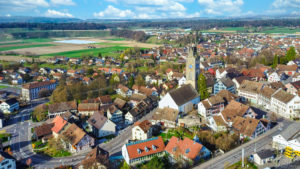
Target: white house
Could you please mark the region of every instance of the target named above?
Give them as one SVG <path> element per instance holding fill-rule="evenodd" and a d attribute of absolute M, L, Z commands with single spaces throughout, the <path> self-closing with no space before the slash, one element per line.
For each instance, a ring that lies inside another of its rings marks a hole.
<path fill-rule="evenodd" d="M 166 107 L 174 109 L 179 111 L 180 112 L 187 113 L 193 110 L 194 105 L 196 105 L 200 102 L 200 98 L 197 92 L 193 87 L 192 85 L 188 84 L 187 85 L 183 85 L 182 87 L 175 89 L 174 89 L 169 92 L 160 100 L 159 104 L 159 108 L 164 108 Z"/>
<path fill-rule="evenodd" d="M 150 121 L 146 120 L 142 122 L 137 122 L 135 123 L 133 128 L 132 129 L 132 140 L 144 140 L 148 139 L 152 137 L 152 125 Z"/>
<path fill-rule="evenodd" d="M 124 145 L 122 148 L 122 155 L 124 159 L 127 164 L 132 166 L 135 165 L 151 160 L 154 156 L 162 157 L 165 153 L 165 146 L 162 138 L 159 136 L 160 137 L 156 137 L 145 140 L 134 142 L 129 143 Z"/>
<path fill-rule="evenodd" d="M 271 73 L 268 77 L 268 82 L 277 82 L 281 80 L 280 75 L 279 76 L 278 72 L 275 71 Z"/>
<path fill-rule="evenodd" d="M 226 77 L 227 73 L 228 72 L 224 69 L 217 69 L 216 72 L 216 78 L 218 79 L 222 79 L 220 78 Z"/>
<path fill-rule="evenodd" d="M 111 105 L 107 110 L 107 118 L 114 122 L 114 123 L 118 123 L 123 120 L 123 115 L 122 111 L 119 110 L 115 105 Z"/>
<path fill-rule="evenodd" d="M 0 151 L 0 159 L 1 159 L 0 163 L 1 169 L 3 168 L 4 169 L 16 169 L 16 160 L 13 158 L 15 157 L 13 157 L 7 153 L 2 151 Z"/>
<path fill-rule="evenodd" d="M 299 114 L 300 106 L 300 97 L 297 95 L 293 95 L 286 92 L 281 89 L 279 89 L 272 95 L 271 100 L 271 108 L 270 106 L 271 111 L 272 111 L 280 115 L 281 116 L 288 118 L 295 118 L 300 116 Z"/>
<path fill-rule="evenodd" d="M 198 114 L 205 118 L 212 115 L 218 114 L 223 110 L 224 110 L 225 105 L 225 101 L 224 100 L 221 96 L 217 95 L 216 95 L 214 96 L 213 96 L 200 102 L 198 105 Z"/>
<path fill-rule="evenodd" d="M 271 150 L 267 149 L 266 150 L 262 150 L 254 154 L 253 157 L 254 163 L 258 164 L 259 165 L 263 165 L 270 162 L 274 159 L 274 154 Z"/>
<path fill-rule="evenodd" d="M 186 78 L 184 76 L 182 77 L 178 80 L 178 85 L 181 86 L 185 84 L 186 84 Z"/>
<path fill-rule="evenodd" d="M 88 120 L 89 125 L 92 127 L 93 134 L 97 137 L 104 137 L 110 135 L 115 135 L 116 131 L 116 124 L 112 122 L 112 121 L 108 119 L 100 112 L 95 112 Z"/>
<path fill-rule="evenodd" d="M 207 118 L 207 123 L 210 128 L 214 131 L 217 132 L 227 131 L 228 124 L 227 126 L 226 122 L 223 119 L 221 115 L 216 115 L 218 116 L 211 116 Z"/>
<path fill-rule="evenodd" d="M 266 109 L 270 109 L 271 105 L 271 99 L 272 95 L 276 92 L 276 90 L 266 86 L 265 88 L 264 86 L 264 88 L 260 90 L 258 100 L 258 104 L 266 108 Z"/>
<path fill-rule="evenodd" d="M 238 89 L 238 96 L 240 96 L 244 101 L 247 100 L 252 103 L 253 103 L 257 104 L 258 102 L 260 90 L 263 88 L 264 84 L 258 82 L 246 80 L 244 80 Z"/>
<path fill-rule="evenodd" d="M 14 98 L 10 98 L 12 99 L 9 99 L 5 101 L 0 104 L 0 110 L 4 113 L 11 113 L 15 111 L 19 110 L 19 102 Z"/>

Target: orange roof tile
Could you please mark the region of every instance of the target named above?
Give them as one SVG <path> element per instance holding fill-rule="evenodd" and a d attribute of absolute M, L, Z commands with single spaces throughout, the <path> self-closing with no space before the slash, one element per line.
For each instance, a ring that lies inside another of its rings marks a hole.
<path fill-rule="evenodd" d="M 59 133 L 67 123 L 66 119 L 65 121 L 61 116 L 57 116 L 53 119 L 52 123 L 53 121 L 54 125 L 52 129 L 51 130 L 56 133 Z"/>

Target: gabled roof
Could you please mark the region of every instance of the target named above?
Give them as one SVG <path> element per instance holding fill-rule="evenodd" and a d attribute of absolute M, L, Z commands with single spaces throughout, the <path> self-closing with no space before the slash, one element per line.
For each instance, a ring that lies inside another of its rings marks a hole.
<path fill-rule="evenodd" d="M 263 84 L 258 82 L 246 80 L 244 80 L 240 86 L 239 89 L 241 91 L 245 91 L 254 93 L 258 94 L 262 88 L 263 86 Z"/>
<path fill-rule="evenodd" d="M 186 84 L 188 85 L 183 85 L 182 87 L 175 89 L 171 90 L 169 93 L 170 95 L 178 106 L 180 106 L 198 97 L 199 97 L 198 92 L 193 88 L 191 84 Z"/>
<path fill-rule="evenodd" d="M 152 126 L 151 122 L 147 121 L 149 120 L 145 120 L 141 122 L 138 122 L 138 121 L 134 123 L 134 126 L 139 126 L 146 134 L 147 132 Z"/>
<path fill-rule="evenodd" d="M 61 116 L 57 116 L 53 119 L 52 123 L 53 121 L 54 125 L 52 129 L 51 130 L 56 133 L 59 133 L 64 127 L 67 123 L 66 119 L 65 121 Z"/>
<path fill-rule="evenodd" d="M 258 156 L 262 159 L 264 159 L 272 157 L 274 154 L 274 152 L 269 149 L 265 149 L 263 150 L 262 150 L 258 152 L 257 153 Z"/>
<path fill-rule="evenodd" d="M 88 119 L 88 123 L 92 125 L 94 127 L 99 130 L 100 129 L 102 128 L 107 121 L 108 119 L 105 117 L 103 112 L 96 112 Z"/>
<path fill-rule="evenodd" d="M 270 99 L 272 95 L 277 91 L 269 87 L 265 87 L 261 90 L 260 94 L 261 92 L 261 95 L 266 97 Z"/>
<path fill-rule="evenodd" d="M 46 124 L 43 124 L 34 128 L 34 131 L 37 137 L 41 137 L 43 136 L 50 135 L 52 134 L 52 130 L 51 130 L 54 125 L 53 123 L 48 124 L 44 123 Z"/>
<path fill-rule="evenodd" d="M 4 102 L 11 106 L 12 105 L 19 102 L 17 100 L 16 98 L 11 98 L 5 101 Z"/>
<path fill-rule="evenodd" d="M 154 154 L 161 152 L 162 152 L 165 150 L 165 146 L 162 138 L 159 136 L 160 137 L 156 137 L 145 140 L 129 143 L 125 145 L 129 156 L 129 159 L 134 159 L 149 155 Z"/>
<path fill-rule="evenodd" d="M 239 116 L 243 116 L 247 111 L 250 107 L 241 103 L 238 102 L 234 100 L 232 100 L 225 108 L 221 113 L 226 121 L 233 121 L 235 117 Z"/>
<path fill-rule="evenodd" d="M 228 103 L 233 100 L 235 100 L 239 97 L 227 90 L 220 90 L 222 91 L 218 91 L 220 92 L 215 95 L 222 97 L 220 98 L 224 98 L 222 99 Z"/>
<path fill-rule="evenodd" d="M 109 163 L 109 153 L 103 149 L 98 146 L 95 147 L 95 148 L 91 150 L 81 162 L 80 165 L 84 166 L 84 168 L 85 168 L 93 167 L 91 166 L 97 162 L 100 163 L 105 166 L 108 167 Z"/>
<path fill-rule="evenodd" d="M 53 84 L 57 82 L 54 80 L 49 80 L 51 81 L 36 82 L 28 83 L 23 85 L 22 88 L 29 89 L 31 89 L 41 87 L 47 86 Z"/>
<path fill-rule="evenodd" d="M 119 98 L 116 98 L 114 101 L 114 105 L 115 105 L 120 109 L 121 109 L 125 106 L 126 102 L 126 101 Z"/>
<path fill-rule="evenodd" d="M 178 154 L 186 157 L 192 160 L 193 160 L 199 155 L 203 145 L 188 138 L 184 138 L 184 140 L 182 140 L 174 136 L 172 136 L 172 137 L 169 141 L 165 149 L 165 151 L 166 151 L 171 154 L 176 156 Z"/>
<path fill-rule="evenodd" d="M 238 116 L 234 118 L 232 126 L 233 126 L 234 130 L 236 130 L 241 134 L 245 135 L 249 137 L 251 137 L 255 131 L 255 130 L 258 125 L 260 121 L 256 119 L 247 117 L 248 118 L 244 118 L 242 117 Z"/>
<path fill-rule="evenodd" d="M 76 101 L 68 101 L 70 102 L 65 102 L 50 104 L 49 107 L 49 113 L 63 112 L 66 111 L 77 110 L 77 105 Z"/>
<path fill-rule="evenodd" d="M 292 100 L 295 96 L 295 95 L 290 94 L 286 92 L 281 89 L 277 91 L 272 97 L 284 103 L 287 103 Z"/>
<path fill-rule="evenodd" d="M 97 103 L 80 103 L 78 106 L 78 111 L 98 111 L 99 109 L 99 104 Z"/>
<path fill-rule="evenodd" d="M 77 145 L 82 139 L 86 134 L 85 132 L 74 123 L 70 125 L 66 128 L 66 129 L 62 134 L 66 140 L 67 141 L 72 145 Z"/>
<path fill-rule="evenodd" d="M 229 78 L 224 77 L 219 80 L 227 87 L 227 88 L 233 86 L 234 86 L 234 85 L 233 81 Z"/>

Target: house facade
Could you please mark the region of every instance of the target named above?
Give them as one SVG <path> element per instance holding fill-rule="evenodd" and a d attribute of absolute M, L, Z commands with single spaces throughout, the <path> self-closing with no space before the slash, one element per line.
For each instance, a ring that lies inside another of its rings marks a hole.
<path fill-rule="evenodd" d="M 132 129 L 132 139 L 135 140 L 144 140 L 148 139 L 152 137 L 152 126 L 151 122 L 148 121 L 148 120 L 144 120 L 146 121 L 138 122 L 135 123 L 133 128 Z"/>
<path fill-rule="evenodd" d="M 1 112 L 6 113 L 11 113 L 15 111 L 19 110 L 19 102 L 14 98 L 10 98 L 12 99 L 9 99 L 5 101 L 0 104 L 0 108 Z"/>
<path fill-rule="evenodd" d="M 40 98 L 39 93 L 42 89 L 45 90 L 52 91 L 56 88 L 57 84 L 57 82 L 53 80 L 49 80 L 51 81 L 38 82 L 34 82 L 25 84 L 22 86 L 21 94 L 21 98 L 26 101 L 29 101 Z"/>
<path fill-rule="evenodd" d="M 220 79 L 214 84 L 213 93 L 215 94 L 219 93 L 219 91 L 223 90 L 227 90 L 231 92 L 231 93 L 235 93 L 235 86 L 231 79 L 225 77 Z"/>

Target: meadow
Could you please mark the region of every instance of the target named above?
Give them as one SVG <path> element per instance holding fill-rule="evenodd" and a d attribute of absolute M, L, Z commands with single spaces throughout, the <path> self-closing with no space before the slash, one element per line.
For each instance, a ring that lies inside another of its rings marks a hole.
<path fill-rule="evenodd" d="M 103 56 L 109 56 L 116 57 L 120 55 L 120 52 L 130 47 L 118 46 L 113 46 L 111 47 L 98 48 L 92 49 L 88 49 L 78 50 L 62 52 L 47 54 L 46 54 L 40 57 L 48 57 L 59 56 L 63 56 L 73 58 L 77 58 L 86 55 L 90 55 L 97 56 L 99 52 Z"/>

